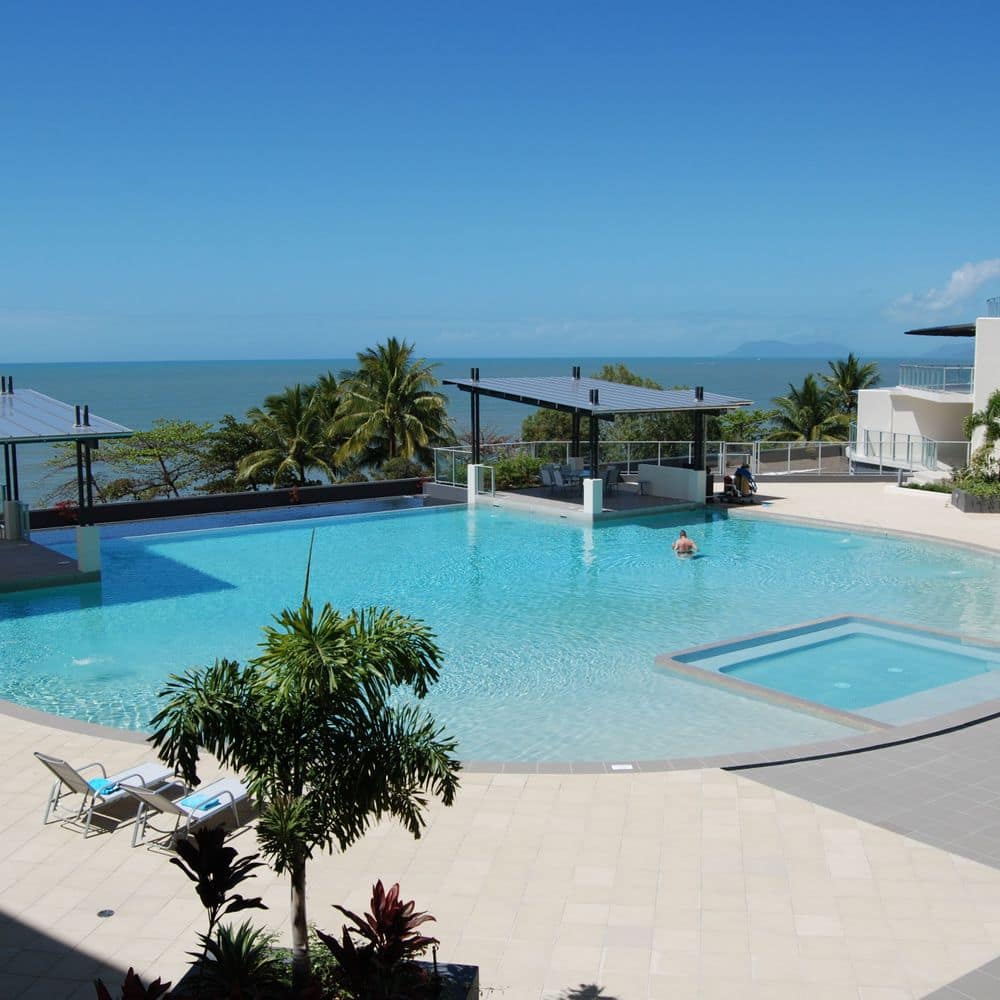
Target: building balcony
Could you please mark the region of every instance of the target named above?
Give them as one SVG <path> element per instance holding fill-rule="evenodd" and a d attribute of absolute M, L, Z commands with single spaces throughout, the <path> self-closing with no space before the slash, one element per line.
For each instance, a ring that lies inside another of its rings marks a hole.
<path fill-rule="evenodd" d="M 900 365 L 898 387 L 920 390 L 924 392 L 972 394 L 974 383 L 974 365 L 940 365 L 913 363 Z"/>

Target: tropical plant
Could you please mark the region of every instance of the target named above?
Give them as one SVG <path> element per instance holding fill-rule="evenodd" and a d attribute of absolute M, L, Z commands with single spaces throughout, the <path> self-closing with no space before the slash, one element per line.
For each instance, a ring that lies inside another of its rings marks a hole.
<path fill-rule="evenodd" d="M 162 983 L 159 978 L 152 982 L 148 986 L 144 986 L 139 976 L 135 973 L 134 968 L 130 967 L 122 984 L 120 996 L 122 1000 L 165 1000 L 170 994 L 171 983 Z M 97 978 L 94 983 L 97 1000 L 113 1000 L 110 992 L 102 980 Z"/>
<path fill-rule="evenodd" d="M 380 879 L 374 886 L 369 912 L 362 917 L 338 904 L 336 908 L 351 920 L 351 925 L 343 925 L 341 939 L 317 930 L 317 934 L 336 960 L 336 977 L 340 984 L 355 996 L 371 1000 L 414 1000 L 421 995 L 420 984 L 430 988 L 432 983 L 421 984 L 411 964 L 431 946 L 438 943 L 437 939 L 420 934 L 416 928 L 435 919 L 427 913 L 416 911 L 414 901 L 401 901 L 399 883 L 394 884 L 387 892 Z M 360 945 L 355 942 L 354 935 L 360 939 Z"/>
<path fill-rule="evenodd" d="M 195 487 L 199 492 L 212 493 L 230 493 L 248 489 L 255 491 L 262 485 L 290 485 L 294 480 L 294 475 L 288 471 L 283 475 L 278 472 L 277 463 L 257 465 L 248 475 L 240 476 L 240 464 L 250 455 L 261 452 L 269 446 L 256 425 L 248 421 L 242 421 L 230 414 L 226 414 L 215 429 L 210 432 L 203 460 L 203 473 L 207 480 Z"/>
<path fill-rule="evenodd" d="M 433 448 L 454 442 L 454 433 L 447 410 L 446 397 L 435 389 L 439 382 L 433 372 L 434 366 L 414 356 L 414 346 L 391 337 L 386 343 L 377 345 L 358 354 L 358 371 L 342 373 L 342 399 L 334 431 L 344 439 L 337 455 L 339 461 L 354 459 L 365 464 L 377 465 L 388 459 L 403 457 L 430 464 Z"/>
<path fill-rule="evenodd" d="M 189 838 L 179 839 L 176 844 L 177 857 L 172 857 L 169 862 L 178 867 L 193 883 L 208 917 L 208 934 L 211 935 L 218 921 L 225 915 L 247 909 L 268 909 L 259 897 L 247 898 L 233 891 L 246 880 L 255 877 L 253 870 L 266 866 L 257 860 L 259 853 L 241 858 L 236 850 L 225 843 L 226 833 L 224 826 L 199 829 Z"/>
<path fill-rule="evenodd" d="M 286 964 L 274 947 L 276 935 L 262 928 L 254 928 L 248 919 L 238 927 L 227 924 L 220 924 L 213 935 L 198 935 L 204 951 L 188 953 L 200 961 L 198 989 L 205 991 L 211 1000 L 257 1000 L 273 996 L 277 989 L 284 984 L 286 976 Z"/>
<path fill-rule="evenodd" d="M 308 484 L 308 471 L 319 468 L 333 482 L 337 472 L 335 462 L 336 440 L 333 436 L 333 425 L 336 409 L 334 376 L 323 377 L 315 386 L 297 384 L 266 398 L 263 407 L 250 409 L 247 416 L 254 432 L 263 443 L 262 447 L 246 455 L 238 464 L 237 481 L 248 482 L 260 477 L 264 469 L 272 473 L 272 485 L 278 485 L 289 476 L 299 486 Z"/>
<path fill-rule="evenodd" d="M 822 389 L 812 373 L 805 377 L 801 387 L 789 384 L 787 394 L 773 400 L 776 408 L 772 429 L 768 436 L 768 440 L 844 440 L 847 436 L 848 425 L 843 416 L 837 412 L 835 402 L 827 391 Z"/>
<path fill-rule="evenodd" d="M 964 420 L 963 429 L 966 438 L 971 441 L 976 431 L 982 429 L 984 433 L 983 442 L 976 450 L 970 462 L 974 468 L 978 466 L 980 472 L 987 472 L 992 463 L 997 443 L 1000 442 L 1000 388 L 989 395 L 985 408 L 968 415 Z"/>
<path fill-rule="evenodd" d="M 857 391 L 877 386 L 880 380 L 879 366 L 874 362 L 863 363 L 853 352 L 849 352 L 847 359 L 827 362 L 832 373 L 820 375 L 833 404 L 840 414 L 853 414 L 857 408 Z"/>
<path fill-rule="evenodd" d="M 451 805 L 457 790 L 460 765 L 454 756 L 455 741 L 446 737 L 428 713 L 399 694 L 422 699 L 439 675 L 441 654 L 427 625 L 389 608 L 353 610 L 343 615 L 327 604 L 317 613 L 308 597 L 308 568 L 302 605 L 282 611 L 265 631 L 261 654 L 244 667 L 228 659 L 172 677 L 162 695 L 167 702 L 152 721 L 152 744 L 189 782 L 196 783 L 199 757 L 203 751 L 245 776 L 252 794 L 261 804 L 257 841 L 275 871 L 290 877 L 293 983 L 301 989 L 309 973 L 306 910 L 306 866 L 316 849 L 345 850 L 382 816 L 395 816 L 415 837 L 421 834 L 429 794 Z"/>

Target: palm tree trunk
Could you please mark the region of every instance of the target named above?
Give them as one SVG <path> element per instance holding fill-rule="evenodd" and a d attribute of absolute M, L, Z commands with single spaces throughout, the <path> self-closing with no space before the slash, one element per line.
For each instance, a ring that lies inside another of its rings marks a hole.
<path fill-rule="evenodd" d="M 306 912 L 306 861 L 302 859 L 293 865 L 291 871 L 291 890 L 290 897 L 292 944 L 292 974 L 293 990 L 298 991 L 304 989 L 308 982 L 310 971 L 310 963 L 308 951 L 307 917 Z"/>

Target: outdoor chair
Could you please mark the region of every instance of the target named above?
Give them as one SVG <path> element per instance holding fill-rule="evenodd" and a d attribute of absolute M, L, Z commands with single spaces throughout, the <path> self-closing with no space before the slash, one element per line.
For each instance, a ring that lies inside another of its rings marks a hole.
<path fill-rule="evenodd" d="M 84 836 L 89 835 L 94 814 L 117 821 L 114 816 L 103 812 L 104 808 L 128 798 L 123 782 L 128 781 L 135 787 L 156 788 L 173 777 L 173 770 L 157 761 L 148 761 L 109 775 L 101 763 L 92 763 L 76 769 L 66 761 L 35 751 L 35 757 L 57 777 L 49 796 L 43 821 L 46 825 L 53 814 L 58 819 L 81 819 L 86 815 Z M 68 813 L 60 817 L 58 813 L 61 799 L 74 793 L 83 796 L 76 814 Z M 83 772 L 96 768 L 100 775 L 88 779 Z"/>
<path fill-rule="evenodd" d="M 247 788 L 241 781 L 232 777 L 224 777 L 194 789 L 177 779 L 167 785 L 155 790 L 137 785 L 124 784 L 125 791 L 140 803 L 132 839 L 133 848 L 144 840 L 151 814 L 162 814 L 175 817 L 173 829 L 164 831 L 152 828 L 161 835 L 152 842 L 166 846 L 178 839 L 188 837 L 199 827 L 226 814 L 231 814 L 236 826 L 240 826 L 239 806 L 247 802 Z M 184 793 L 178 798 L 169 798 L 165 793 L 172 788 L 179 789 Z"/>
<path fill-rule="evenodd" d="M 562 470 L 557 467 L 553 467 L 552 472 L 553 480 L 555 488 L 562 490 L 564 493 L 569 489 L 579 484 L 582 481 L 578 479 L 575 481 L 565 479 Z"/>
<path fill-rule="evenodd" d="M 618 492 L 619 476 L 619 470 L 617 465 L 611 465 L 606 471 L 604 477 L 604 489 L 609 494 L 614 494 Z"/>
<path fill-rule="evenodd" d="M 541 468 L 539 473 L 541 482 L 543 487 L 547 487 L 552 492 L 555 488 L 555 484 L 553 476 L 553 470 L 551 466 L 543 465 Z"/>

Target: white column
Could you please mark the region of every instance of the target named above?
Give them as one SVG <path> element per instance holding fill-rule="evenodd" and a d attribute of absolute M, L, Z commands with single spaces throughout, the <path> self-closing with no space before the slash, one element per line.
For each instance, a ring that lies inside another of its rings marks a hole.
<path fill-rule="evenodd" d="M 78 526 L 76 530 L 77 562 L 79 571 L 87 573 L 100 572 L 101 568 L 100 539 L 98 526 L 94 525 Z"/>
<path fill-rule="evenodd" d="M 603 505 L 603 480 L 599 478 L 583 479 L 583 505 L 584 513 L 592 519 L 601 512 Z"/>
<path fill-rule="evenodd" d="M 467 502 L 469 506 L 474 506 L 479 502 L 480 488 L 482 480 L 484 466 L 469 464 L 467 467 Z"/>

